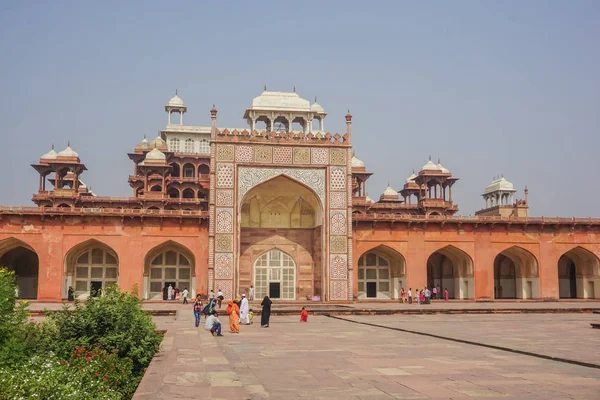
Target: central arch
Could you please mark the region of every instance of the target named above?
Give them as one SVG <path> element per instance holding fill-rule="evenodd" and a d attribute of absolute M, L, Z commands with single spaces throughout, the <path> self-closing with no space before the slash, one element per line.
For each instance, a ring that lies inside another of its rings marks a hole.
<path fill-rule="evenodd" d="M 269 288 L 264 287 L 264 273 L 263 261 L 273 262 L 270 257 L 280 254 L 285 258 L 289 257 L 294 265 L 293 287 L 285 289 L 292 292 L 286 292 L 285 299 L 312 298 L 312 296 L 321 296 L 324 280 L 322 256 L 324 245 L 322 206 L 318 197 L 310 188 L 288 176 L 280 175 L 256 185 L 243 196 L 239 209 L 239 267 L 237 273 L 239 293 L 247 293 L 251 285 L 260 282 L 262 288 L 255 287 L 255 293 L 258 298 L 260 293 L 269 293 Z M 280 295 L 284 293 L 284 283 L 280 280 Z M 274 275 L 279 272 L 267 272 Z M 271 277 L 266 280 L 271 283 Z"/>
<path fill-rule="evenodd" d="M 275 248 L 264 253 L 255 260 L 254 267 L 254 280 L 255 294 L 258 299 L 268 295 L 271 299 L 295 300 L 296 264 L 291 256 Z"/>
<path fill-rule="evenodd" d="M 366 252 L 359 258 L 358 265 L 358 299 L 400 299 L 400 289 L 403 288 L 406 281 L 406 262 L 402 254 L 389 247 L 384 245 L 380 245 Z"/>
<path fill-rule="evenodd" d="M 600 298 L 600 261 L 596 255 L 590 251 L 579 246 L 568 251 L 561 256 L 558 263 L 559 293 L 559 298 L 580 298 L 585 299 L 596 298 Z"/>
<path fill-rule="evenodd" d="M 513 246 L 498 254 L 494 261 L 494 299 L 531 299 L 540 297 L 538 262 L 534 255 L 525 249 L 518 246 Z"/>
<path fill-rule="evenodd" d="M 472 259 L 467 253 L 460 249 L 451 245 L 448 245 L 436 251 L 429 256 L 427 263 L 427 286 L 431 288 L 439 286 L 442 294 L 446 288 L 450 299 L 472 299 L 474 295 L 473 263 Z"/>
<path fill-rule="evenodd" d="M 17 239 L 11 238 L 0 241 L 0 266 L 7 267 L 10 271 L 14 271 L 16 279 L 17 289 L 17 294 L 19 298 L 28 299 L 37 299 L 38 292 L 39 259 L 36 252 L 27 244 Z"/>

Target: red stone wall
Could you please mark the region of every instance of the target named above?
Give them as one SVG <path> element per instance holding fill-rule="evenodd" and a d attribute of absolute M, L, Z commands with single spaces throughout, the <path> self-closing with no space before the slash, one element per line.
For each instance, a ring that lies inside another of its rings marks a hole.
<path fill-rule="evenodd" d="M 250 285 L 254 283 L 253 269 L 254 263 L 259 256 L 270 249 L 277 248 L 291 256 L 296 264 L 296 299 L 305 299 L 307 294 L 312 296 L 314 276 L 313 271 L 317 268 L 313 268 L 315 249 L 315 235 L 313 229 L 287 229 L 253 228 L 242 228 L 240 236 L 240 258 L 239 269 L 240 293 L 248 293 Z"/>

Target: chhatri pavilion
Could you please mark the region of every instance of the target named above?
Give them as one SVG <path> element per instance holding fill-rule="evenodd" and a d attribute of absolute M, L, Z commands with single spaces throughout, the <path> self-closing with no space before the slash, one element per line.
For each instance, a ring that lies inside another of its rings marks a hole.
<path fill-rule="evenodd" d="M 185 102 L 176 94 L 165 107 L 168 125 L 155 136 L 132 139 L 131 197 L 104 197 L 96 195 L 82 179 L 87 168 L 71 146 L 43 154 L 32 167 L 39 173 L 39 187 L 32 199 L 36 206 L 0 207 L 0 264 L 16 271 L 20 297 L 52 302 L 66 299 L 69 286 L 82 299 L 113 283 L 128 291 L 136 288 L 141 299 L 163 299 L 164 287 L 188 288 L 192 295 L 220 289 L 228 299 L 247 292 L 252 284 L 257 298 L 267 295 L 277 300 L 338 302 L 399 299 L 401 288 L 447 287 L 450 298 L 481 300 L 508 299 L 600 299 L 600 219 L 530 218 L 526 188 L 520 200 L 512 183 L 500 176 L 483 190 L 484 208 L 471 217 L 460 216 L 451 192 L 458 180 L 447 167 L 430 159 L 403 180 L 402 187 L 387 187 L 375 201 L 366 195 L 366 183 L 371 174 L 352 148 L 352 114 L 345 115 L 346 132 L 327 133 L 324 122 L 328 114 L 320 104 L 303 99 L 295 92 L 272 92 L 265 89 L 243 113 L 247 126 L 235 129 L 218 127 L 217 108 L 210 109 L 210 126 L 184 126 Z"/>

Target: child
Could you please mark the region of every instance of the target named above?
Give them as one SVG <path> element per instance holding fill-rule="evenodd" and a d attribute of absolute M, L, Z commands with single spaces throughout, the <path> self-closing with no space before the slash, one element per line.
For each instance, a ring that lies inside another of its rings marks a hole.
<path fill-rule="evenodd" d="M 249 309 L 248 318 L 249 324 L 252 324 L 253 314 L 253 310 L 251 309 Z"/>
<path fill-rule="evenodd" d="M 308 313 L 305 309 L 305 307 L 302 307 L 301 318 L 300 317 L 300 322 L 307 322 L 308 317 Z"/>

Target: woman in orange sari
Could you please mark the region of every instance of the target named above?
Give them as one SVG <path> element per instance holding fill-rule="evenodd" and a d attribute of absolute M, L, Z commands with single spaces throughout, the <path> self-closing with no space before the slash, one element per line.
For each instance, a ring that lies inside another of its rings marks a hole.
<path fill-rule="evenodd" d="M 225 311 L 229 316 L 229 321 L 230 329 L 232 333 L 239 333 L 239 316 L 240 310 L 238 304 L 234 301 L 229 301 L 228 305 Z"/>

